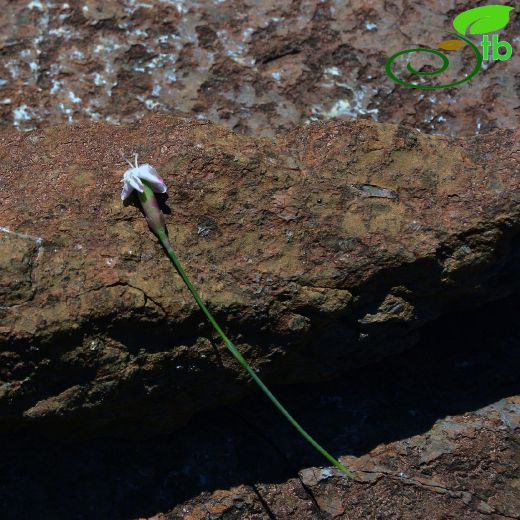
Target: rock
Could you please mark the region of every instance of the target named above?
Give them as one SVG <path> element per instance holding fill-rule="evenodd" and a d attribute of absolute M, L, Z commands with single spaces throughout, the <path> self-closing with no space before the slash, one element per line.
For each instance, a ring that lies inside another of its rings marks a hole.
<path fill-rule="evenodd" d="M 479 310 L 456 315 L 426 327 L 420 346 L 409 352 L 363 370 L 340 383 L 335 381 L 320 389 L 319 396 L 309 401 L 309 393 L 317 395 L 316 389 L 294 390 L 291 405 L 305 399 L 298 412 L 333 445 L 342 445 L 341 453 L 357 453 L 342 458 L 342 462 L 355 472 L 354 480 L 344 478 L 335 468 L 306 466 L 298 472 L 298 477 L 275 483 L 268 479 L 241 490 L 242 498 L 256 493 L 256 501 L 245 510 L 234 507 L 226 512 L 230 518 L 303 518 L 349 519 L 353 518 L 460 519 L 519 518 L 520 500 L 518 473 L 520 466 L 520 412 L 518 396 L 495 399 L 519 388 L 515 376 L 520 360 L 520 333 L 511 318 L 519 311 L 518 298 L 512 297 L 507 300 Z M 218 502 L 221 491 L 202 494 L 175 506 L 165 515 L 168 520 L 181 520 L 183 511 L 210 506 Z M 265 432 L 281 453 L 298 461 L 280 427 L 269 433 Z M 382 430 L 389 434 L 382 443 L 381 435 L 374 443 L 371 435 Z M 425 417 L 433 412 L 438 419 L 426 428 Z M 413 416 L 405 412 L 410 405 L 419 409 Z M 405 434 L 401 426 L 407 421 L 411 427 Z M 492 404 L 479 408 L 478 403 L 497 400 Z M 449 414 L 456 409 L 465 410 L 464 414 Z M 249 408 L 249 414 L 253 417 L 258 408 Z M 262 428 L 261 417 L 254 426 Z M 437 345 L 436 352 L 430 352 L 432 345 Z M 356 447 L 354 439 L 362 444 Z M 421 432 L 411 436 L 413 430 Z"/>
<path fill-rule="evenodd" d="M 413 346 L 420 326 L 451 310 L 481 304 L 510 294 L 519 284 L 519 209 L 518 131 L 506 130 L 465 140 L 430 137 L 394 125 L 378 125 L 368 121 L 319 123 L 304 127 L 277 139 L 244 137 L 217 125 L 168 117 L 154 117 L 126 127 L 87 123 L 49 128 L 24 134 L 9 130 L 0 135 L 0 153 L 3 163 L 0 244 L 2 252 L 0 327 L 0 432 L 26 427 L 60 436 L 114 434 L 130 437 L 166 432 L 184 425 L 195 412 L 239 399 L 254 387 L 212 332 L 136 207 L 121 205 L 121 177 L 126 165 L 118 154 L 139 151 L 141 160 L 154 164 L 170 188 L 163 202 L 173 246 L 217 319 L 267 383 L 320 381 Z"/>
<path fill-rule="evenodd" d="M 91 0 L 84 2 L 52 2 L 41 0 L 29 2 L 10 2 L 0 14 L 0 104 L 1 124 L 23 130 L 53 124 L 89 119 L 120 123 L 138 121 L 149 111 L 185 112 L 220 123 L 244 134 L 271 135 L 317 119 L 362 117 L 384 122 L 403 123 L 426 132 L 457 136 L 488 132 L 495 128 L 518 128 L 519 94 L 515 83 L 520 64 L 520 56 L 516 51 L 508 61 L 487 61 L 474 79 L 455 88 L 430 91 L 400 87 L 385 74 L 385 61 L 395 52 L 420 46 L 434 48 L 451 30 L 455 15 L 474 6 L 474 2 L 464 0 L 449 8 L 440 0 L 410 4 L 401 0 L 352 3 L 333 0 L 304 0 L 296 2 L 274 2 L 270 0 L 182 0 L 154 2 Z M 473 66 L 472 51 L 468 48 L 447 52 L 451 66 L 442 78 L 462 79 Z M 514 46 L 518 16 L 513 10 L 510 22 L 499 34 Z M 413 63 L 418 69 L 423 65 L 438 66 L 438 58 L 423 60 L 415 56 Z M 405 60 L 397 65 L 398 75 L 404 77 Z"/>
<path fill-rule="evenodd" d="M 361 368 L 332 381 L 313 384 L 282 385 L 273 391 L 311 433 L 356 473 L 353 481 L 345 478 L 299 437 L 262 394 L 252 395 L 236 404 L 199 413 L 184 429 L 143 440 L 127 440 L 105 437 L 73 442 L 49 439 L 31 432 L 18 432 L 0 437 L 6 449 L 0 450 L 0 505 L 4 518 L 62 519 L 81 518 L 86 520 L 144 518 L 159 520 L 207 520 L 221 518 L 331 519 L 400 518 L 415 520 L 518 518 L 520 509 L 520 397 L 520 330 L 517 324 L 520 302 L 517 294 L 506 299 L 444 316 L 420 329 L 421 340 L 413 349 Z"/>

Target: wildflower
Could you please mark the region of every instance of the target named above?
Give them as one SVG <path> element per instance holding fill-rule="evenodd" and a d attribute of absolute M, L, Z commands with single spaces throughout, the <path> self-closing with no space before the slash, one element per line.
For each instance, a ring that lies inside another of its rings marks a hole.
<path fill-rule="evenodd" d="M 122 181 L 123 183 L 123 189 L 121 195 L 121 199 L 124 200 L 129 197 L 134 189 L 140 193 L 144 193 L 144 186 L 142 181 L 147 181 L 147 182 L 152 190 L 157 193 L 165 193 L 167 190 L 166 186 L 163 180 L 152 166 L 148 164 L 143 164 L 139 166 L 137 160 L 137 153 L 135 156 L 135 166 L 133 165 L 127 160 L 130 167 L 124 174 Z"/>
<path fill-rule="evenodd" d="M 136 153 L 135 158 L 135 167 L 126 159 L 131 168 L 125 172 L 122 181 L 124 183 L 121 197 L 123 201 L 136 189 L 147 221 L 151 230 L 160 238 L 163 245 L 169 244 L 166 231 L 166 225 L 162 211 L 161 211 L 154 193 L 165 193 L 167 188 L 163 180 L 152 166 L 148 164 L 138 165 Z M 164 234 L 164 238 L 160 237 Z"/>
<path fill-rule="evenodd" d="M 192 284 L 172 248 L 168 236 L 164 217 L 153 192 L 166 193 L 166 185 L 153 167 L 147 164 L 138 166 L 136 154 L 135 161 L 135 167 L 129 162 L 131 169 L 125 172 L 123 180 L 124 186 L 122 196 L 123 200 L 129 196 L 133 190 L 136 190 L 148 223 L 151 230 L 156 234 L 182 279 L 205 316 L 219 335 L 230 352 L 262 390 L 265 394 L 284 416 L 307 441 L 320 453 L 335 466 L 348 476 L 353 477 L 353 473 L 339 462 L 311 437 L 291 415 L 266 386 L 218 324 L 202 300 L 198 292 Z"/>

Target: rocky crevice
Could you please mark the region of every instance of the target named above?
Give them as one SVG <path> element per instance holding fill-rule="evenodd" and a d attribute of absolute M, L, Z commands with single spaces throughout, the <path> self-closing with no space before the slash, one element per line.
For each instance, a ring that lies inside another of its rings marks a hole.
<path fill-rule="evenodd" d="M 374 124 L 366 121 L 318 123 L 275 139 L 242 137 L 216 125 L 159 116 L 127 128 L 88 124 L 50 128 L 24 135 L 5 132 L 0 138 L 0 153 L 5 159 L 4 185 L 6 195 L 1 209 L 2 293 L 8 298 L 0 310 L 0 348 L 2 355 L 0 398 L 0 428 L 4 431 L 27 427 L 60 436 L 108 434 L 135 437 L 167 432 L 186 424 L 194 413 L 241 399 L 252 390 L 251 384 L 209 328 L 135 206 L 123 206 L 118 198 L 123 167 L 112 161 L 120 149 L 141 151 L 141 158 L 157 166 L 171 190 L 161 199 L 175 249 L 216 317 L 262 377 L 271 384 L 327 380 L 348 369 L 363 366 L 414 345 L 423 326 L 447 312 L 507 297 L 518 288 L 520 247 L 518 132 L 502 131 L 482 137 L 457 140 L 426 136 L 399 126 Z"/>
<path fill-rule="evenodd" d="M 196 415 L 187 426 L 172 433 L 143 440 L 101 438 L 71 442 L 49 439 L 28 431 L 1 436 L 7 450 L 0 450 L 1 475 L 0 504 L 15 519 L 37 514 L 39 518 L 133 518 L 154 517 L 160 519 L 263 518 L 345 518 L 374 516 L 440 519 L 450 515 L 464 519 L 519 518 L 520 496 L 517 489 L 520 464 L 520 411 L 518 371 L 520 367 L 520 341 L 516 320 L 519 309 L 518 294 L 476 309 L 451 313 L 421 328 L 418 344 L 407 351 L 355 371 L 346 372 L 332 382 L 275 386 L 274 391 L 312 433 L 357 473 L 353 482 L 322 465 L 321 457 L 300 440 L 264 397 L 257 393 L 234 405 L 216 408 Z M 23 500 L 29 489 L 33 500 Z"/>

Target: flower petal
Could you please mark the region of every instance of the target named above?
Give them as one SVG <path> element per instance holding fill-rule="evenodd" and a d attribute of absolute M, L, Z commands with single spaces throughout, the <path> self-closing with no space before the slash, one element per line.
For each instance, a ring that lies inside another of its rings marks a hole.
<path fill-rule="evenodd" d="M 128 182 L 131 187 L 136 190 L 142 193 L 144 191 L 144 187 L 139 177 L 132 172 L 132 173 L 128 178 Z"/>
<path fill-rule="evenodd" d="M 167 188 L 163 180 L 152 166 L 148 164 L 144 164 L 138 167 L 136 172 L 140 179 L 146 180 L 150 185 L 153 191 L 157 193 L 163 193 L 167 191 Z"/>
<path fill-rule="evenodd" d="M 123 183 L 123 189 L 121 195 L 122 200 L 126 199 L 131 194 L 134 189 L 140 192 L 144 192 L 144 187 L 142 180 L 146 181 L 154 192 L 159 193 L 163 193 L 167 191 L 167 188 L 163 180 L 152 166 L 148 164 L 144 164 L 134 168 L 130 168 L 124 173 L 122 181 Z"/>
<path fill-rule="evenodd" d="M 133 190 L 127 182 L 124 182 L 124 183 L 121 195 L 121 199 L 124 200 L 130 195 Z"/>

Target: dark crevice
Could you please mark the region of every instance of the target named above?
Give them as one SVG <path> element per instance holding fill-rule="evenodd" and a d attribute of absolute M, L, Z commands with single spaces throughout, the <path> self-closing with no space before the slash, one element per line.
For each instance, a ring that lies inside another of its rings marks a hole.
<path fill-rule="evenodd" d="M 279 459 L 286 464 L 290 474 L 297 475 L 301 485 L 310 501 L 312 502 L 316 514 L 320 515 L 321 511 L 319 505 L 312 491 L 303 481 L 298 475 L 298 468 L 279 447 L 275 439 L 272 439 L 268 433 L 263 431 L 260 425 L 255 424 L 248 415 L 247 412 L 238 413 L 243 420 L 245 425 L 253 432 L 270 445 L 273 449 L 273 453 L 278 455 Z"/>
<path fill-rule="evenodd" d="M 72 442 L 53 441 L 34 434 L 24 433 L 2 436 L 0 452 L 0 507 L 6 520 L 28 518 L 51 519 L 129 519 L 167 511 L 202 492 L 228 488 L 241 484 L 284 482 L 305 467 L 328 465 L 290 426 L 259 391 L 238 404 L 198 414 L 185 428 L 171 434 L 138 441 L 105 438 Z M 305 429 L 335 456 L 362 455 L 378 445 L 427 432 L 438 419 L 479 409 L 508 396 L 520 394 L 520 330 L 517 325 L 520 303 L 517 295 L 479 308 L 447 315 L 424 327 L 418 345 L 403 353 L 358 370 L 344 373 L 339 378 L 326 383 L 277 386 L 272 389 Z"/>
<path fill-rule="evenodd" d="M 283 49 L 276 49 L 260 59 L 259 62 L 264 65 L 268 64 L 279 59 L 292 55 L 299 54 L 302 50 L 298 47 L 293 47 L 292 45 L 288 47 Z"/>
<path fill-rule="evenodd" d="M 268 504 L 263 497 L 255 484 L 251 484 L 250 486 L 255 494 L 259 501 L 262 505 L 265 511 L 269 518 L 269 520 L 276 520 L 276 518 Z"/>
<path fill-rule="evenodd" d="M 296 280 L 287 295 L 281 290 L 276 301 L 282 310 L 258 309 L 248 315 L 248 308 L 239 305 L 215 310 L 217 320 L 268 384 L 283 382 L 315 381 L 337 377 L 348 368 L 365 365 L 412 346 L 425 323 L 451 311 L 506 297 L 518 287 L 520 259 L 520 238 L 517 227 L 507 221 L 488 238 L 484 229 L 460 236 L 434 255 L 376 273 L 353 293 L 353 304 L 334 312 L 292 301 L 292 290 L 298 286 L 319 287 L 319 280 L 314 283 Z M 100 316 L 85 317 L 75 330 L 49 330 L 29 340 L 11 341 L 1 354 L 0 380 L 21 382 L 21 388 L 11 402 L 4 398 L 0 411 L 0 421 L 11 429 L 27 426 L 23 411 L 72 387 L 83 386 L 89 391 L 89 380 L 97 387 L 96 374 L 100 372 L 106 375 L 120 367 L 141 369 L 156 354 L 163 354 L 166 361 L 155 370 L 137 374 L 105 398 L 78 408 L 74 417 L 77 434 L 70 429 L 70 434 L 114 435 L 120 425 L 119 436 L 147 435 L 140 423 L 147 423 L 147 409 L 151 407 L 166 418 L 170 393 L 196 395 L 199 400 L 183 400 L 181 419 L 204 408 L 240 399 L 252 389 L 246 387 L 244 378 L 232 374 L 237 368 L 224 352 L 219 368 L 213 362 L 200 356 L 200 339 L 214 336 L 201 311 L 191 309 L 185 316 L 169 319 L 165 308 L 140 288 L 119 281 L 114 286 L 129 287 L 142 292 L 146 301 L 152 301 L 153 305 L 143 307 L 137 320 L 135 314 L 124 309 Z M 376 315 L 387 296 L 403 298 L 414 310 L 411 319 L 395 319 L 391 316 L 377 322 L 364 319 Z M 464 247 L 470 247 L 482 260 L 470 260 L 467 267 L 446 274 L 444 263 Z M 54 428 L 58 434 L 73 425 L 65 410 L 42 424 L 42 431 Z M 90 351 L 88 344 L 99 337 L 102 352 L 105 345 L 127 357 L 118 363 Z M 311 327 L 290 328 L 285 320 L 291 312 L 303 324 L 306 317 Z M 193 368 L 192 372 L 178 372 L 175 366 L 184 364 Z M 213 390 L 203 393 L 201 382 L 206 379 Z M 154 395 L 143 392 L 143 384 L 157 389 Z M 134 406 L 121 406 L 125 399 L 141 403 Z M 111 420 L 96 422 L 96 416 L 111 415 Z M 159 399 L 162 395 L 165 404 L 161 412 Z M 37 421 L 27 424 L 33 432 Z M 168 430 L 151 428 L 149 433 Z"/>

